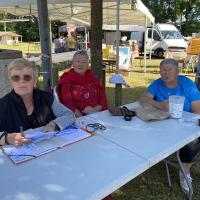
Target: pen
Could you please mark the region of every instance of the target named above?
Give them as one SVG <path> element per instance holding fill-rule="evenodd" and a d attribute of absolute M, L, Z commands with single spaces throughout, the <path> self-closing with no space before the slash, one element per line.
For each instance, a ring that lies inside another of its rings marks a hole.
<path fill-rule="evenodd" d="M 23 137 L 25 137 L 23 130 L 23 126 L 20 126 L 20 132 Z"/>

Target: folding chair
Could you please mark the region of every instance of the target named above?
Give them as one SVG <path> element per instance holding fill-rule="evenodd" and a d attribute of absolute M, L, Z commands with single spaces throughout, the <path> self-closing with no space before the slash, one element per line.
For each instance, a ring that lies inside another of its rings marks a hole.
<path fill-rule="evenodd" d="M 170 161 L 170 160 L 166 158 L 164 161 L 166 169 L 167 176 L 169 188 L 170 187 L 171 189 L 172 185 L 171 178 L 170 176 L 169 165 L 180 170 L 183 174 L 186 180 L 187 184 L 189 188 L 189 193 L 187 194 L 187 198 L 188 200 L 192 200 L 193 190 L 193 188 L 191 184 L 186 176 L 186 174 L 185 174 L 181 160 L 180 161 L 179 151 L 178 151 L 173 155 L 176 155 L 176 161 Z"/>
<path fill-rule="evenodd" d="M 195 70 L 195 66 L 197 65 L 198 61 L 198 55 L 193 55 L 187 54 L 186 58 L 184 60 L 183 66 L 185 69 L 185 73 L 187 73 L 189 69 L 192 69 L 193 74 Z"/>
<path fill-rule="evenodd" d="M 60 102 L 56 89 L 56 85 L 53 89 L 53 95 L 56 100 Z"/>

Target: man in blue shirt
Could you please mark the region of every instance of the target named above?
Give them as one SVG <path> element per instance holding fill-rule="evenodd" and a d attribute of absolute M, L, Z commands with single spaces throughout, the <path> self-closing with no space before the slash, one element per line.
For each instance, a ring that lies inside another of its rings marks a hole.
<path fill-rule="evenodd" d="M 184 110 L 189 112 L 193 112 L 199 114 L 200 114 L 200 93 L 193 81 L 188 78 L 184 76 L 179 75 L 178 64 L 176 60 L 170 58 L 163 60 L 160 64 L 160 72 L 161 78 L 156 80 L 147 88 L 147 92 L 142 95 L 140 99 L 140 103 L 145 106 L 152 106 L 156 108 L 160 109 L 164 111 L 169 111 L 169 101 L 168 103 L 169 96 L 174 95 L 185 96 L 184 106 Z M 190 169 L 194 160 L 195 156 L 196 156 L 200 149 L 200 144 L 199 140 L 197 140 L 187 145 L 180 150 L 180 158 L 183 163 L 184 171 L 191 184 L 192 180 L 190 174 Z M 179 173 L 180 177 L 180 184 L 184 192 L 189 192 L 189 188 L 183 175 L 180 171 Z"/>

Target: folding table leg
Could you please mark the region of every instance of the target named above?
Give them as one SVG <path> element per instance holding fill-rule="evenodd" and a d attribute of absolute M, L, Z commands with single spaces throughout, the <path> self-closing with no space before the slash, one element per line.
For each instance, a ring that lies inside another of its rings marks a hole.
<path fill-rule="evenodd" d="M 192 200 L 193 190 L 192 186 L 187 177 L 185 173 L 183 167 L 181 159 L 180 161 L 179 151 L 176 152 L 176 156 L 178 163 L 179 167 L 184 176 L 184 177 L 189 188 L 189 192 L 188 197 L 189 200 Z"/>
<path fill-rule="evenodd" d="M 170 188 L 172 187 L 170 174 L 169 171 L 168 163 L 166 162 L 165 161 L 166 170 L 167 174 L 168 184 Z"/>

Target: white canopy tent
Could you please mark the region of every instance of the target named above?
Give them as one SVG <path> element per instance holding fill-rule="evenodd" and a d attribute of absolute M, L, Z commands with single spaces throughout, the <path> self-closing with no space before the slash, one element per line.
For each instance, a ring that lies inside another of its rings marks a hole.
<path fill-rule="evenodd" d="M 45 18 L 45 14 L 48 15 L 49 20 L 60 20 L 64 21 L 68 19 L 73 20 L 79 24 L 90 24 L 91 18 L 90 0 L 47 0 L 48 13 L 44 11 L 46 9 L 40 6 L 45 6 L 46 3 L 38 0 L 0 0 L 0 12 L 12 13 L 13 15 L 24 16 L 30 16 L 34 15 L 39 17 L 40 27 L 40 34 L 44 41 L 44 36 L 49 37 L 45 32 L 47 32 L 47 26 L 44 32 L 45 27 L 43 27 L 47 21 L 46 19 L 43 21 L 42 19 Z M 112 25 L 112 24 L 117 25 L 121 24 L 126 25 L 142 25 L 146 27 L 154 23 L 154 18 L 149 11 L 142 2 L 141 0 L 103 0 L 103 24 Z M 41 54 L 50 58 L 51 56 L 50 56 L 45 51 Z M 146 66 L 146 52 L 145 54 L 145 68 Z M 49 46 L 46 43 L 46 48 L 50 49 Z M 45 49 L 44 44 L 42 49 Z M 44 73 L 50 73 L 45 71 L 44 71 Z M 40 20 L 43 22 L 41 24 Z M 119 30 L 119 28 L 116 29 Z"/>
<path fill-rule="evenodd" d="M 67 19 L 71 19 L 80 23 L 90 24 L 90 0 L 48 0 L 48 8 L 49 20 L 60 20 L 64 21 Z M 133 25 L 150 25 L 154 22 L 154 18 L 149 11 L 144 5 L 141 0 L 120 0 L 120 24 Z M 0 0 L 0 12 L 4 12 L 11 13 L 14 15 L 24 16 L 28 16 L 32 15 L 36 16 L 38 15 L 37 8 L 37 0 Z M 103 0 L 103 24 L 116 24 L 116 11 L 117 7 L 116 0 Z"/>

